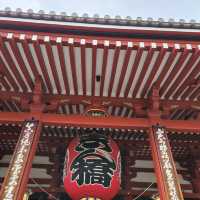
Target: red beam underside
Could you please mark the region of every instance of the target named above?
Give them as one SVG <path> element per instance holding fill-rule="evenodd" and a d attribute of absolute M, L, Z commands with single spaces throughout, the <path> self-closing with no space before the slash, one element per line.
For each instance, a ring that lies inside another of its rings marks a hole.
<path fill-rule="evenodd" d="M 80 59 L 81 63 L 82 75 L 82 85 L 83 89 L 82 87 L 83 91 L 83 95 L 86 95 L 86 57 L 85 59 L 86 55 L 85 45 L 81 45 L 81 61 Z M 94 65 L 93 67 L 95 67 Z"/>
<path fill-rule="evenodd" d="M 66 94 L 69 95 L 70 93 L 69 85 L 67 75 L 67 71 L 65 65 L 65 61 L 64 56 L 65 56 L 63 51 L 63 47 L 61 43 L 60 45 L 58 42 L 57 46 L 59 59 L 60 61 L 61 69 L 64 82 L 64 86 L 66 91 Z"/>
<path fill-rule="evenodd" d="M 138 67 L 141 57 L 143 53 L 143 48 L 139 48 L 137 51 L 136 57 L 131 70 L 131 74 L 129 78 L 128 82 L 125 89 L 125 93 L 124 96 L 127 97 L 131 87 L 133 81 Z"/>
<path fill-rule="evenodd" d="M 33 81 L 30 76 L 30 74 L 27 69 L 25 65 L 27 64 L 25 64 L 20 52 L 19 48 L 18 48 L 16 39 L 12 39 L 14 40 L 8 41 L 12 50 L 19 65 L 23 74 L 23 75 L 26 79 L 28 83 L 30 88 L 33 89 L 34 85 Z"/>
<path fill-rule="evenodd" d="M 177 53 L 177 50 L 175 49 L 173 49 L 171 53 L 170 54 L 170 55 L 167 60 L 167 61 L 164 66 L 163 69 L 160 74 L 156 81 L 156 85 L 159 86 L 160 86 L 164 78 L 169 70 L 171 65 L 172 65 L 173 62 L 176 57 Z"/>
<path fill-rule="evenodd" d="M 198 120 L 193 120 L 189 121 L 183 120 L 154 120 L 150 123 L 148 119 L 144 118 L 125 118 L 109 116 L 110 117 L 94 117 L 79 115 L 71 115 L 51 114 L 45 114 L 47 113 L 39 115 L 41 116 L 41 120 L 44 124 L 53 125 L 62 125 L 78 127 L 92 127 L 107 128 L 130 129 L 134 129 L 141 128 L 145 129 L 150 127 L 152 123 L 156 124 L 158 123 L 170 130 L 189 131 L 200 132 L 200 121 Z M 0 122 L 3 123 L 20 123 L 27 119 L 29 119 L 34 116 L 30 113 L 26 112 L 0 112 Z"/>
<path fill-rule="evenodd" d="M 120 76 L 118 85 L 117 90 L 116 96 L 119 97 L 121 90 L 124 79 L 127 71 L 129 60 L 130 60 L 131 52 L 132 51 L 131 48 L 128 48 L 126 51 L 126 52 L 122 68 L 121 74 Z"/>
<path fill-rule="evenodd" d="M 189 52 L 186 48 L 183 53 L 182 51 L 180 58 L 179 56 L 179 58 L 177 62 L 173 68 L 171 72 L 171 75 L 168 76 L 162 87 L 160 91 L 160 96 L 162 96 L 167 89 L 170 84 L 173 80 L 175 75 L 177 74 L 180 69 L 181 71 L 181 66 L 182 66 L 189 53 Z M 165 96 L 165 98 L 170 98 L 168 97 L 172 94 L 168 92 L 167 93 Z"/>
<path fill-rule="evenodd" d="M 141 85 L 144 80 L 145 74 L 146 74 L 151 61 L 154 53 L 155 49 L 150 48 L 148 51 L 148 54 L 145 61 L 140 74 L 139 78 L 133 91 L 133 92 L 132 96 L 135 97 L 136 97 L 137 94 Z"/>
<path fill-rule="evenodd" d="M 12 70 L 13 73 L 20 85 L 20 86 L 24 92 L 27 92 L 28 88 L 27 88 L 25 83 L 20 74 L 14 63 L 12 58 L 9 52 L 7 47 L 6 47 L 5 43 L 1 37 L 0 40 L 0 48 L 3 55 L 6 61 Z"/>
<path fill-rule="evenodd" d="M 146 82 L 142 91 L 141 96 L 143 99 L 145 96 L 146 92 L 147 92 L 150 85 L 153 85 L 151 84 L 161 64 L 166 52 L 166 49 L 162 48 L 161 49 L 158 56 L 156 61 L 151 71 L 147 81 Z"/>
<path fill-rule="evenodd" d="M 106 70 L 108 55 L 108 47 L 106 46 L 104 46 L 103 55 L 102 69 L 101 76 L 100 92 L 100 96 L 103 96 L 104 85 L 105 79 Z"/>
<path fill-rule="evenodd" d="M 200 70 L 200 61 L 199 61 L 195 68 L 194 68 L 190 74 L 186 79 L 184 82 L 184 84 L 182 84 L 176 92 L 174 96 L 174 98 L 178 98 L 181 93 L 183 92 L 186 87 L 188 87 L 182 95 L 182 97 L 180 98 L 185 99 L 190 92 L 191 92 L 191 88 L 189 87 L 192 82 L 192 80 L 193 82 L 197 74 L 199 74 Z"/>
<path fill-rule="evenodd" d="M 76 70 L 75 54 L 75 50 L 74 48 L 76 47 L 72 47 L 74 46 L 70 44 L 69 47 L 70 62 L 71 64 L 72 76 L 74 88 L 74 93 L 77 94 L 78 94 L 78 85 L 77 81 L 79 77 L 77 77 Z"/>
<path fill-rule="evenodd" d="M 41 70 L 47 86 L 49 92 L 52 93 L 53 93 L 53 89 L 51 84 L 51 80 L 50 79 L 47 71 L 45 67 L 46 66 L 43 58 L 41 49 L 40 45 L 38 41 L 34 41 L 36 42 L 33 42 L 33 46 L 37 57 L 40 64 Z"/>
<path fill-rule="evenodd" d="M 112 66 L 111 74 L 111 78 L 108 89 L 108 96 L 111 96 L 113 86 L 116 72 L 117 68 L 118 59 L 119 59 L 120 48 L 118 46 L 115 50 L 113 61 Z"/>
<path fill-rule="evenodd" d="M 200 52 L 199 49 L 195 49 L 195 51 L 192 55 L 188 61 L 186 65 L 177 78 L 174 82 L 166 95 L 169 96 L 169 94 L 172 94 L 175 90 L 181 81 L 187 76 L 188 76 L 188 72 L 192 67 L 196 61 L 199 57 L 200 56 Z"/>
<path fill-rule="evenodd" d="M 47 52 L 47 56 L 49 60 L 49 63 L 52 73 L 53 76 L 55 81 L 57 92 L 57 93 L 61 94 L 61 88 L 59 78 L 57 73 L 56 66 L 52 50 L 52 47 L 50 43 L 48 41 L 47 43 L 46 41 L 45 46 Z"/>
<path fill-rule="evenodd" d="M 93 45 L 92 50 L 92 79 L 91 88 L 92 96 L 95 96 L 95 91 L 96 81 L 96 72 L 97 58 L 97 45 Z M 97 74 L 98 75 L 100 76 L 100 74 Z"/>

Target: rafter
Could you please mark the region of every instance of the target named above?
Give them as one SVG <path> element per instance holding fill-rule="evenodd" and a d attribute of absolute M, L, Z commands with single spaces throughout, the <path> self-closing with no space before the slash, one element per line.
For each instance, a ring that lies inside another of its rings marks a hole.
<path fill-rule="evenodd" d="M 133 92 L 132 96 L 135 97 L 136 97 L 139 89 L 141 85 L 144 80 L 145 75 L 147 72 L 149 66 L 153 57 L 154 51 L 155 53 L 155 48 L 150 47 L 149 51 L 148 49 L 148 54 L 146 58 L 140 74 L 139 79 L 138 79 L 134 89 Z"/>
<path fill-rule="evenodd" d="M 28 89 L 27 89 L 26 85 L 19 72 L 9 52 L 8 48 L 5 43 L 3 39 L 0 36 L 0 48 L 3 58 L 4 56 L 5 61 L 12 69 L 12 71 L 20 86 L 24 92 L 27 92 Z"/>
<path fill-rule="evenodd" d="M 143 89 L 141 93 L 141 97 L 144 98 L 145 95 L 148 90 L 149 86 L 153 84 L 152 81 L 153 81 L 156 74 L 159 68 L 166 53 L 167 49 L 162 47 L 161 48 L 161 49 L 158 56 L 156 61 L 151 71 L 147 81 L 146 82 Z M 148 94 L 147 95 L 148 97 Z"/>
<path fill-rule="evenodd" d="M 167 95 L 171 94 L 173 98 L 173 95 L 176 91 L 177 86 L 184 81 L 185 77 L 189 76 L 188 75 L 189 70 L 190 70 L 198 59 L 200 54 L 200 50 L 199 49 L 195 49 L 192 55 L 189 59 L 186 65 L 177 78 L 174 82 L 166 95 Z"/>
<path fill-rule="evenodd" d="M 186 94 L 188 94 L 188 91 L 189 93 L 191 88 L 189 87 L 192 81 L 194 81 L 194 80 L 197 74 L 198 76 L 200 69 L 200 61 L 198 61 L 197 65 L 195 67 L 191 72 L 189 76 L 185 79 L 184 84 L 181 85 L 175 93 L 174 96 L 174 98 L 177 98 L 184 90 L 184 92 L 182 95 L 184 100 L 186 98 Z"/>
<path fill-rule="evenodd" d="M 120 76 L 118 85 L 117 90 L 116 96 L 119 97 L 122 87 L 123 83 L 126 73 L 128 66 L 128 65 L 130 58 L 132 50 L 129 46 L 126 51 L 125 57 L 122 68 L 123 70 L 122 69 L 121 74 Z"/>
<path fill-rule="evenodd" d="M 86 49 L 84 44 L 82 44 L 80 48 L 81 53 L 79 54 L 81 54 L 80 58 L 81 56 L 80 63 L 81 61 L 81 66 L 78 67 L 81 67 L 82 73 L 82 83 L 83 95 L 86 95 L 87 86 L 86 81 L 87 76 L 85 75 L 87 75 L 86 72 Z M 84 41 L 85 43 L 85 40 Z"/>
<path fill-rule="evenodd" d="M 156 83 L 159 87 L 160 87 L 163 80 L 170 68 L 170 67 L 175 59 L 177 55 L 178 51 L 177 49 L 173 48 L 170 53 L 170 55 L 167 60 L 167 61 L 164 66 L 163 69 L 157 78 Z"/>
<path fill-rule="evenodd" d="M 78 78 L 79 78 L 81 77 L 77 77 L 76 68 L 75 55 L 74 48 L 72 44 L 69 45 L 69 50 L 70 60 L 71 66 L 72 76 L 74 88 L 75 95 L 78 95 L 78 86 L 77 82 Z"/>
<path fill-rule="evenodd" d="M 69 95 L 70 93 L 69 85 L 67 77 L 67 71 L 65 65 L 65 61 L 64 57 L 65 55 L 63 51 L 63 48 L 62 43 L 61 45 L 58 41 L 57 44 L 58 55 L 60 60 L 61 69 L 64 83 L 64 87 L 66 91 L 66 94 Z"/>
<path fill-rule="evenodd" d="M 24 77 L 25 77 L 30 88 L 33 89 L 33 81 L 30 76 L 30 74 L 27 69 L 26 66 L 26 64 L 25 64 L 20 52 L 16 39 L 12 39 L 14 40 L 8 40 L 8 44 L 9 43 L 12 50 L 15 54 L 15 57 L 18 63 L 22 73 Z"/>
<path fill-rule="evenodd" d="M 118 61 L 119 60 L 120 48 L 121 47 L 116 47 L 114 54 L 112 66 L 111 71 L 112 72 L 111 75 L 108 88 L 108 96 L 111 96 L 113 86 L 116 73 Z"/>
<path fill-rule="evenodd" d="M 105 82 L 106 68 L 108 60 L 108 55 L 109 47 L 104 45 L 103 53 L 103 57 L 102 68 L 101 75 L 100 90 L 100 96 L 103 96 L 104 84 Z"/>
<path fill-rule="evenodd" d="M 136 57 L 133 64 L 130 75 L 128 82 L 126 86 L 124 96 L 127 97 L 128 97 L 129 92 L 132 85 L 132 83 L 134 79 L 136 73 L 140 60 L 143 53 L 143 48 L 138 48 L 137 51 Z"/>
<path fill-rule="evenodd" d="M 188 49 L 184 49 L 175 65 L 174 66 L 171 72 L 170 71 L 171 76 L 169 75 L 162 86 L 161 90 L 160 91 L 160 95 L 162 96 L 166 91 L 170 85 L 170 84 L 173 80 L 174 78 L 181 69 L 182 66 L 189 54 L 190 53 Z M 166 96 L 164 97 L 168 98 L 169 98 L 169 97 L 171 93 L 168 93 L 164 95 Z"/>
<path fill-rule="evenodd" d="M 52 84 L 51 86 L 51 81 L 48 74 L 47 69 L 46 70 L 45 65 L 44 58 L 43 58 L 41 49 L 40 44 L 38 41 L 33 41 L 33 48 L 37 57 L 38 60 L 40 64 L 41 70 L 42 73 L 46 83 L 46 85 L 48 89 L 48 91 L 52 93 L 53 91 Z"/>
<path fill-rule="evenodd" d="M 60 82 L 56 68 L 55 59 L 53 53 L 52 47 L 49 41 L 47 42 L 45 42 L 44 45 L 45 46 L 45 50 L 47 53 L 48 63 L 49 63 L 53 78 L 54 78 L 57 92 L 59 94 L 61 94 L 61 89 Z M 47 66 L 46 66 L 47 68 L 49 67 Z"/>

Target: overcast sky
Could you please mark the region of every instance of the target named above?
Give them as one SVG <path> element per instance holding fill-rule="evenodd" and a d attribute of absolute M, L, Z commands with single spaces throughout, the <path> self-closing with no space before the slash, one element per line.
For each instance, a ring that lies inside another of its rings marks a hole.
<path fill-rule="evenodd" d="M 90 16 L 97 13 L 101 16 L 107 14 L 111 16 L 121 15 L 123 17 L 130 16 L 134 18 L 139 17 L 145 18 L 150 17 L 157 19 L 161 17 L 168 21 L 169 18 L 173 18 L 177 20 L 182 19 L 188 20 L 195 19 L 196 21 L 200 21 L 200 0 L 0 0 L 0 10 L 4 9 L 5 7 L 9 7 L 12 9 L 21 8 L 24 10 L 31 8 L 36 12 L 40 10 L 50 11 L 52 10 L 58 12 L 65 12 L 70 15 L 74 12 L 78 13 L 80 15 L 87 12 Z"/>

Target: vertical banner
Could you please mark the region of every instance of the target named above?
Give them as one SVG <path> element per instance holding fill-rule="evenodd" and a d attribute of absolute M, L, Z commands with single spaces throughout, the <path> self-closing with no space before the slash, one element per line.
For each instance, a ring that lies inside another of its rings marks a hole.
<path fill-rule="evenodd" d="M 36 134 L 39 122 L 34 120 L 29 120 L 25 122 L 23 126 L 12 158 L 6 175 L 1 189 L 0 198 L 2 200 L 20 200 L 23 198 L 23 194 L 18 194 L 21 189 L 21 187 L 26 187 L 26 185 L 24 185 L 24 171 L 27 166 L 31 166 L 32 162 L 30 154 L 32 154 L 33 148 L 32 150 L 32 145 L 34 140 L 35 134 Z"/>
<path fill-rule="evenodd" d="M 161 173 L 162 179 L 161 177 L 162 182 L 165 192 L 165 194 L 160 196 L 164 196 L 163 200 L 164 199 L 169 200 L 182 200 L 184 199 L 182 193 L 178 179 L 175 165 L 173 159 L 170 146 L 166 132 L 165 128 L 158 125 L 152 127 L 153 131 L 152 132 L 153 140 L 154 140 L 157 151 L 158 160 L 160 163 L 159 167 L 160 166 Z"/>

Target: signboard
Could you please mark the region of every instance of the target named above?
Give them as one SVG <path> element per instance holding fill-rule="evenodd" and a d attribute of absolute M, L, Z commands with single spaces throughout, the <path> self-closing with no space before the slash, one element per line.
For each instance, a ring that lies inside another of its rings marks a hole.
<path fill-rule="evenodd" d="M 29 121 L 25 121 L 17 144 L 15 150 L 14 154 L 10 163 L 8 171 L 1 189 L 0 198 L 2 200 L 19 200 L 18 191 L 21 184 L 21 181 L 23 176 L 24 168 L 26 167 L 28 159 L 31 149 L 31 145 L 38 125 L 38 121 L 31 120 Z"/>
<path fill-rule="evenodd" d="M 178 181 L 177 173 L 176 170 L 172 155 L 171 150 L 167 136 L 166 132 L 164 127 L 158 126 L 153 126 L 153 131 L 152 133 L 156 143 L 157 152 L 159 157 L 159 161 L 161 162 L 161 169 L 164 178 L 163 185 L 165 185 L 165 189 L 167 190 L 166 194 L 169 196 L 165 198 L 168 200 L 183 200 L 183 197 L 179 182 Z"/>

